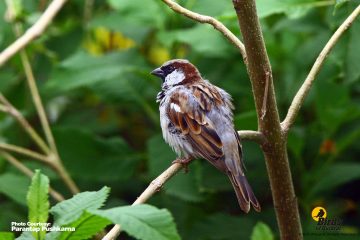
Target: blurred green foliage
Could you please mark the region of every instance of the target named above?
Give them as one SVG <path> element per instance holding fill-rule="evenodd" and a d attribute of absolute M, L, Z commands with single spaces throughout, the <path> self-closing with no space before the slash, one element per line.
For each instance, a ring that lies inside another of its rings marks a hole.
<path fill-rule="evenodd" d="M 131 204 L 148 184 L 174 160 L 175 155 L 162 139 L 155 96 L 160 89 L 160 81 L 148 74 L 151 70 L 170 58 L 186 58 L 197 65 L 203 76 L 233 95 L 235 107 L 235 124 L 237 129 L 256 130 L 257 123 L 250 83 L 240 54 L 224 37 L 210 26 L 197 23 L 173 12 L 159 0 L 95 0 L 92 9 L 86 9 L 85 1 L 75 0 L 68 2 L 45 33 L 27 48 L 41 94 L 47 110 L 60 154 L 68 171 L 82 190 L 95 191 L 106 185 L 112 188 L 106 207 L 112 207 Z M 360 190 L 360 164 L 358 160 L 360 152 L 360 20 L 356 20 L 328 57 L 290 133 L 288 141 L 289 158 L 305 234 L 315 231 L 315 224 L 310 215 L 312 207 L 319 205 L 326 207 L 329 216 L 344 219 L 342 233 L 360 233 Z M 148 202 L 160 208 L 167 208 L 173 215 L 182 239 L 266 239 L 273 239 L 272 235 L 278 236 L 276 222 L 265 165 L 260 149 L 255 143 L 245 142 L 244 147 L 248 178 L 262 206 L 262 213 L 242 214 L 228 179 L 203 160 L 191 164 L 189 174 L 179 173 L 162 190 Z M 257 0 L 258 10 L 273 71 L 280 116 L 284 117 L 294 95 L 306 76 L 318 54 L 333 32 L 360 1 L 270 0 Z M 4 160 L 0 158 L 0 231 L 10 231 L 10 221 L 27 221 L 26 194 L 30 181 Z M 0 90 L 26 117 L 37 129 L 41 129 L 28 89 L 19 56 L 15 56 L 0 71 Z M 181 0 L 181 5 L 197 12 L 213 16 L 220 20 L 237 35 L 241 35 L 231 1 Z M 4 113 L 0 113 L 1 141 L 38 150 L 13 119 Z M 19 20 L 27 27 L 34 23 L 49 1 L 26 0 L 21 2 Z M 72 197 L 54 172 L 46 166 L 23 159 L 28 167 L 42 169 L 50 179 L 52 186 L 67 197 Z M 10 24 L 0 17 L 0 50 L 15 40 Z M 6 9 L 5 1 L 0 1 L 0 16 L 4 16 Z M 90 17 L 83 16 L 85 11 L 90 11 Z M 114 214 L 103 212 L 101 216 Z"/>

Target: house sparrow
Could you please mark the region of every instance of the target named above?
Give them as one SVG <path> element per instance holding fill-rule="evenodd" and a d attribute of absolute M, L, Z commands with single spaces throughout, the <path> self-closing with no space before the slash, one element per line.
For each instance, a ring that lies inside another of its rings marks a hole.
<path fill-rule="evenodd" d="M 241 209 L 247 213 L 250 209 L 250 203 L 256 211 L 260 211 L 260 205 L 253 192 L 244 174 L 244 166 L 242 160 L 242 150 L 240 140 L 236 131 L 234 130 L 231 97 L 228 93 L 205 80 L 201 76 L 197 68 L 187 60 L 179 59 L 175 59 L 164 63 L 161 67 L 157 68 L 150 73 L 162 79 L 162 89 L 157 96 L 157 100 L 160 104 L 159 108 L 162 132 L 165 140 L 173 149 L 178 155 L 181 163 L 187 163 L 195 158 L 203 158 L 207 160 L 218 169 L 228 176 L 233 186 Z"/>

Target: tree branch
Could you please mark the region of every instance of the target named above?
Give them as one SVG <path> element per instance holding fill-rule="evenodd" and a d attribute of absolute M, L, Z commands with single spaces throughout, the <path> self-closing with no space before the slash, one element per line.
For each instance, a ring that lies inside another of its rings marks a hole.
<path fill-rule="evenodd" d="M 33 72 L 29 60 L 28 56 L 24 48 L 20 52 L 21 60 L 25 73 L 28 84 L 33 101 L 34 104 L 43 129 L 48 143 L 51 149 L 54 154 L 58 154 L 54 138 L 51 131 L 40 95 L 38 90 Z M 8 9 L 8 15 L 11 21 L 15 20 L 14 3 L 10 0 L 6 0 L 7 5 Z M 20 37 L 22 33 L 22 27 L 20 23 L 13 22 L 13 29 L 16 37 Z"/>
<path fill-rule="evenodd" d="M 21 172 L 25 175 L 31 178 L 34 174 L 33 171 L 28 168 L 17 159 L 11 155 L 6 152 L 2 151 L 0 151 L 0 155 L 4 157 L 5 159 L 6 160 Z M 65 198 L 60 193 L 53 189 L 54 188 L 49 187 L 49 193 L 55 200 L 59 202 L 65 200 Z"/>
<path fill-rule="evenodd" d="M 246 53 L 244 45 L 239 39 L 239 38 L 234 35 L 224 24 L 212 17 L 204 15 L 199 14 L 189 10 L 181 6 L 175 2 L 171 0 L 162 0 L 165 4 L 169 6 L 172 10 L 185 16 L 200 23 L 206 23 L 211 25 L 220 32 L 235 46 L 239 49 L 245 63 L 247 62 L 246 59 Z"/>
<path fill-rule="evenodd" d="M 310 71 L 304 82 L 298 91 L 293 100 L 290 106 L 287 114 L 285 119 L 281 124 L 283 130 L 286 134 L 295 121 L 297 115 L 305 99 L 311 88 L 316 76 L 317 76 L 326 58 L 344 32 L 345 32 L 360 14 L 360 6 L 358 6 L 339 27 L 332 36 L 327 43 L 320 53 Z"/>
<path fill-rule="evenodd" d="M 43 140 L 30 124 L 23 116 L 5 97 L 1 92 L 0 95 L 0 103 L 2 103 L 2 105 L 0 105 L 0 110 L 9 114 L 14 118 L 30 137 L 39 147 L 44 153 L 49 154 L 50 150 L 46 144 Z"/>
<path fill-rule="evenodd" d="M 262 145 L 266 143 L 266 139 L 264 135 L 260 132 L 258 131 L 246 130 L 242 130 L 237 132 L 241 140 L 246 140 L 255 142 L 259 144 L 260 145 Z"/>
<path fill-rule="evenodd" d="M 63 6 L 67 0 L 53 0 L 51 3 L 38 20 L 35 24 L 31 27 L 19 38 L 4 50 L 0 54 L 0 67 L 10 59 L 14 55 L 35 39 L 43 33 L 47 27 L 51 22 L 55 16 Z"/>
<path fill-rule="evenodd" d="M 47 157 L 43 155 L 28 149 L 20 147 L 15 145 L 4 143 L 0 143 L 0 149 L 2 150 L 14 152 L 40 161 L 44 163 L 49 164 L 49 161 Z"/>
<path fill-rule="evenodd" d="M 240 29 L 242 34 L 248 61 L 247 68 L 251 82 L 257 114 L 259 130 L 265 137 L 266 143 L 262 145 L 271 187 L 272 193 L 281 239 L 294 239 L 292 240 L 302 239 L 302 233 L 300 220 L 296 198 L 294 191 L 287 153 L 286 146 L 286 138 L 283 136 L 277 107 L 270 63 L 268 57 L 259 21 L 256 10 L 255 0 L 233 0 L 233 4 L 239 21 Z"/>

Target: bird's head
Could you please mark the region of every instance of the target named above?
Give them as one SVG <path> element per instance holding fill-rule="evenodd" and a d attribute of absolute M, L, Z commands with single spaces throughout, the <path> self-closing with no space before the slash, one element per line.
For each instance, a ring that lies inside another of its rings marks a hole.
<path fill-rule="evenodd" d="M 170 87 L 180 85 L 197 81 L 201 80 L 201 76 L 199 72 L 196 67 L 187 60 L 183 59 L 175 59 L 166 62 L 160 67 L 153 70 L 151 74 L 156 76 L 162 79 L 163 83 L 163 87 Z"/>

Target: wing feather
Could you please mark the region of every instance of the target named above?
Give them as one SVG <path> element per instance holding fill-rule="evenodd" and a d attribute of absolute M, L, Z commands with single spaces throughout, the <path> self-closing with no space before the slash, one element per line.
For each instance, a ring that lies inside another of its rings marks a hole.
<path fill-rule="evenodd" d="M 216 161 L 224 155 L 222 147 L 223 147 L 221 140 L 214 127 L 211 121 L 206 117 L 206 113 L 211 109 L 213 103 L 214 105 L 213 99 L 209 97 L 211 93 L 208 89 L 207 91 L 198 89 L 192 96 L 189 96 L 189 92 L 181 91 L 175 93 L 171 96 L 169 105 L 167 112 L 170 120 L 181 133 L 186 136 L 198 156 L 209 160 L 210 161 Z M 203 85 L 201 89 L 206 89 Z"/>

